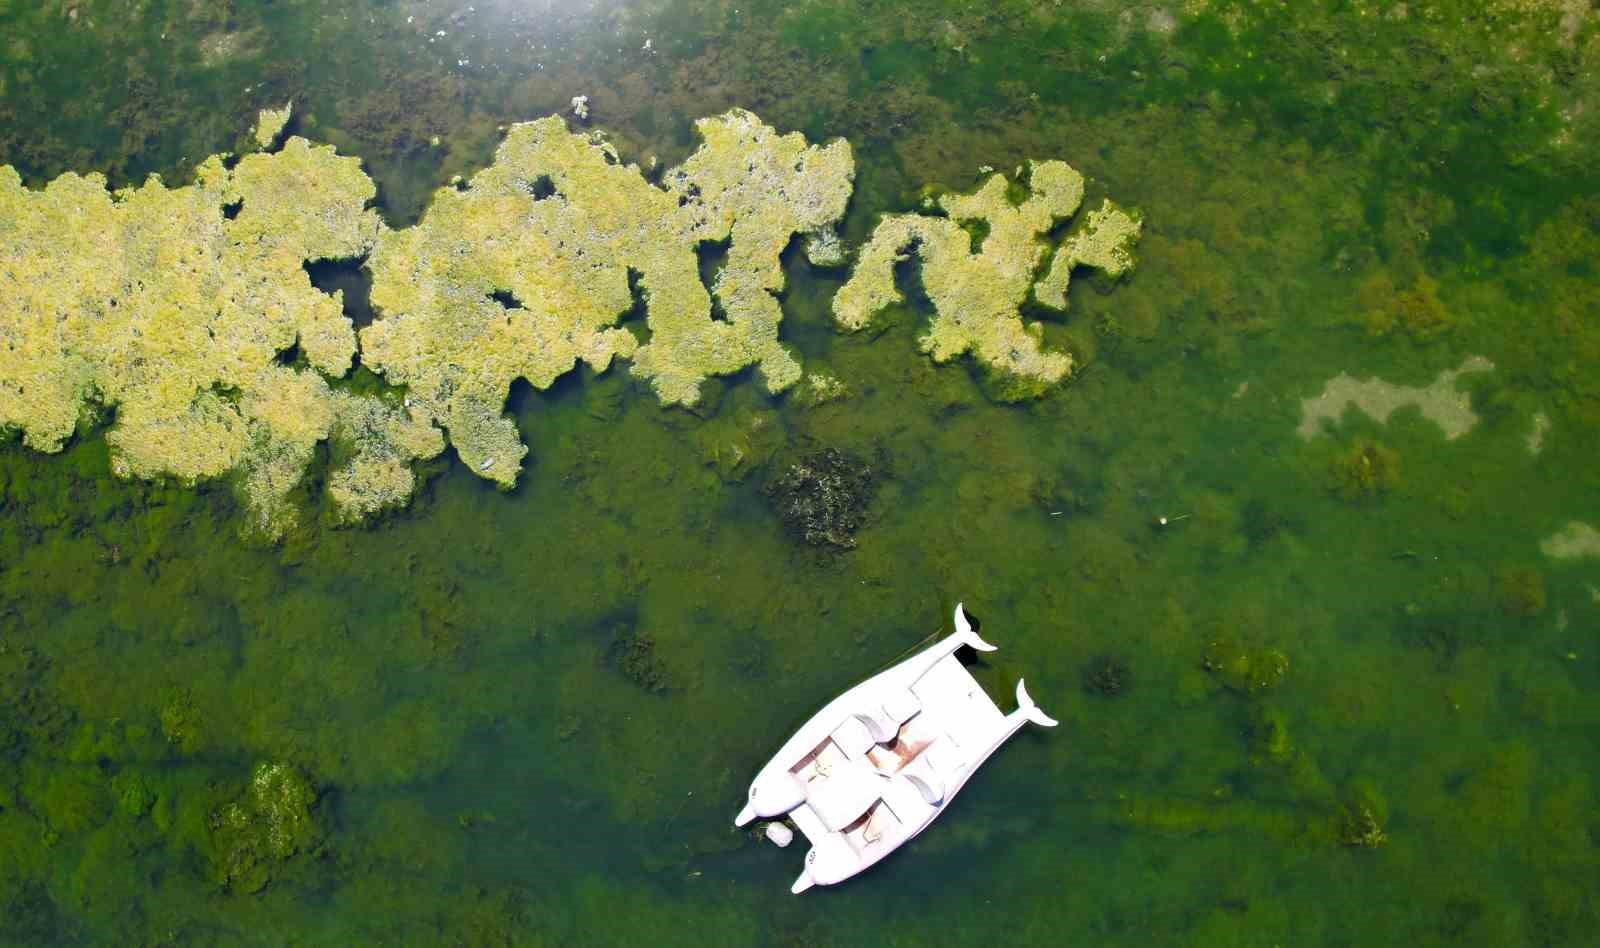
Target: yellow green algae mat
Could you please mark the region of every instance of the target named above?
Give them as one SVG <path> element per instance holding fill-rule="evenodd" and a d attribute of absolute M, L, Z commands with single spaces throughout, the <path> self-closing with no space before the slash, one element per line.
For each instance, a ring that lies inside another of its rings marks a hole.
<path fill-rule="evenodd" d="M 0 0 L 0 770 L 0 945 L 1382 945 L 1589 946 L 1600 942 L 1600 157 L 1600 12 L 1583 0 L 1387 2 L 810 0 L 362 1 Z M 974 671 L 1002 701 L 1018 674 L 1062 728 L 1017 739 L 975 779 L 937 827 L 847 887 L 791 898 L 793 859 L 728 824 L 753 771 L 814 707 L 937 631 L 960 598 L 1001 648 Z"/>

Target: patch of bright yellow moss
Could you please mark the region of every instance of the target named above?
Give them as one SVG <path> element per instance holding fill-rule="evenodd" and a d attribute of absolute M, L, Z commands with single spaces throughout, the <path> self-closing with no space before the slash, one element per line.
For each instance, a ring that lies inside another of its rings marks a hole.
<path fill-rule="evenodd" d="M 634 358 L 633 372 L 647 379 L 666 404 L 694 404 L 703 379 L 757 365 L 770 391 L 783 390 L 800 376 L 800 366 L 778 340 L 781 253 L 794 234 L 818 232 L 842 216 L 851 188 L 854 164 L 847 143 L 808 147 L 799 134 L 780 136 L 749 113 L 737 110 L 697 123 L 704 144 L 681 166 L 665 173 L 665 188 L 652 184 L 597 134 L 570 132 L 559 116 L 512 126 L 490 165 L 461 188 L 441 188 L 418 226 L 386 235 L 372 253 L 373 304 L 382 316 L 360 334 L 364 361 L 406 389 L 415 408 L 448 429 L 451 442 L 471 469 L 506 486 L 514 484 L 525 449 L 503 409 L 511 384 L 520 377 L 543 389 L 581 360 L 602 371 L 615 355 Z M 713 319 L 711 298 L 700 279 L 697 247 L 729 240 L 728 260 L 713 286 L 727 320 Z M 631 280 L 642 297 L 652 338 L 644 345 L 616 322 L 635 306 Z"/>
<path fill-rule="evenodd" d="M 1108 199 L 1097 210 L 1089 212 L 1082 227 L 1064 240 L 1053 256 L 1047 274 L 1034 285 L 1035 297 L 1041 304 L 1056 309 L 1066 309 L 1066 296 L 1072 270 L 1081 265 L 1103 270 L 1110 277 L 1119 277 L 1134 266 L 1132 250 L 1140 235 L 1142 224 L 1138 215 L 1123 210 Z"/>
<path fill-rule="evenodd" d="M 292 102 L 286 104 L 282 110 L 262 109 L 259 113 L 258 122 L 254 132 L 254 138 L 258 146 L 264 150 L 271 149 L 283 133 L 292 115 Z"/>
<path fill-rule="evenodd" d="M 352 465 L 335 472 L 335 501 L 353 517 L 393 501 L 373 502 L 352 485 L 375 459 L 428 457 L 444 447 L 435 431 L 431 440 L 411 425 L 365 421 L 378 409 L 330 389 L 325 378 L 346 374 L 355 353 L 355 335 L 337 296 L 314 289 L 303 266 L 308 261 L 359 257 L 367 252 L 383 225 L 366 206 L 376 190 L 355 159 L 338 156 L 333 149 L 292 137 L 280 152 L 249 154 L 230 171 L 216 155 L 199 165 L 194 184 L 170 190 L 155 176 L 141 186 L 108 193 L 103 177 L 66 174 L 37 192 L 24 189 L 14 169 L 0 170 L 0 425 L 21 430 L 26 444 L 41 451 L 59 451 L 91 401 L 116 407 L 116 422 L 108 434 L 114 472 L 124 477 L 174 477 L 185 482 L 235 475 L 258 528 L 271 535 L 281 532 L 293 515 L 286 502 L 320 441 L 344 433 L 356 445 Z M 310 367 L 285 366 L 277 357 L 298 346 Z M 370 492 L 389 499 L 393 489 L 379 483 Z"/>
<path fill-rule="evenodd" d="M 902 298 L 894 283 L 894 265 L 914 255 L 922 261 L 922 283 L 937 312 L 919 346 L 941 364 L 969 351 L 1004 381 L 997 394 L 1006 399 L 1031 398 L 1068 376 L 1074 363 L 1069 353 L 1046 350 L 1041 343 L 1042 327 L 1023 323 L 1020 311 L 1048 246 L 1040 239 L 1060 220 L 1073 216 L 1083 196 L 1083 176 L 1062 161 L 1030 163 L 1027 198 L 1017 205 L 1008 198 L 1009 183 L 1003 174 L 992 175 L 971 195 L 946 194 L 938 202 L 946 217 L 905 214 L 886 216 L 859 255 L 855 271 L 833 300 L 834 319 L 850 331 L 866 326 L 876 312 Z M 1139 219 L 1107 203 L 1056 251 L 1057 264 L 1035 290 L 1042 303 L 1063 307 L 1070 268 L 1079 264 L 1098 266 L 1117 276 L 1132 266 L 1131 247 L 1139 232 Z M 989 228 L 975 251 L 971 235 L 960 225 L 976 220 Z"/>
<path fill-rule="evenodd" d="M 465 461 L 483 476 L 511 485 L 526 450 L 502 407 L 517 377 L 545 388 L 580 359 L 603 370 L 614 355 L 631 356 L 665 403 L 693 404 L 703 379 L 757 365 L 770 391 L 781 391 L 801 377 L 800 365 L 778 339 L 781 254 L 796 233 L 827 242 L 852 190 L 853 160 L 848 143 L 809 146 L 799 134 L 781 135 L 739 110 L 699 122 L 703 145 L 661 185 L 652 184 L 598 135 L 571 133 L 557 116 L 513 127 L 492 164 L 463 188 L 444 188 L 419 226 L 389 233 L 368 205 L 376 190 L 357 162 L 294 136 L 274 152 L 292 113 L 288 107 L 262 111 L 253 136 L 260 149 L 229 169 L 218 155 L 199 164 L 194 184 L 170 190 L 155 176 L 142 186 L 108 194 L 103 176 L 66 174 L 34 193 L 10 167 L 0 167 L 0 428 L 17 430 L 34 450 L 59 451 L 95 403 L 116 407 L 117 421 L 108 434 L 114 471 L 124 477 L 235 478 L 260 530 L 277 535 L 292 518 L 288 500 L 321 440 L 336 445 L 328 489 L 341 518 L 356 519 L 405 502 L 415 485 L 411 462 L 443 450 L 443 426 Z M 305 263 L 370 255 L 380 320 L 362 334 L 366 363 L 408 391 L 389 400 L 335 391 L 328 383 L 350 372 L 358 341 L 340 300 L 311 286 Z M 726 241 L 729 255 L 713 286 L 725 319 L 717 319 L 699 273 L 699 245 Z M 645 345 L 615 323 L 635 307 L 635 285 L 645 306 L 652 339 Z"/>

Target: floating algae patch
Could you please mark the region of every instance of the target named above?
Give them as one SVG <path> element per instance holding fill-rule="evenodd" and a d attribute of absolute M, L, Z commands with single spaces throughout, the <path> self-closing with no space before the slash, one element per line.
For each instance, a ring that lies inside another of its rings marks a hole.
<path fill-rule="evenodd" d="M 833 300 L 836 322 L 849 331 L 864 328 L 879 310 L 902 299 L 893 275 L 897 264 L 915 255 L 922 263 L 922 283 L 937 313 L 918 345 L 940 364 L 970 351 L 998 379 L 994 394 L 1009 402 L 1037 396 L 1072 373 L 1073 359 L 1069 353 L 1044 349 L 1041 324 L 1025 324 L 1020 314 L 1031 285 L 1040 304 L 1065 309 L 1069 275 L 1076 265 L 1095 267 L 1117 277 L 1132 267 L 1131 247 L 1140 234 L 1140 219 L 1107 201 L 1056 249 L 1050 271 L 1034 285 L 1034 275 L 1049 248 L 1040 238 L 1079 209 L 1084 189 L 1083 176 L 1062 161 L 1031 162 L 1026 199 L 1016 204 L 1009 196 L 1010 183 L 1003 174 L 994 174 L 972 195 L 946 194 L 937 203 L 944 217 L 897 213 L 882 220 L 861 252 L 854 273 Z M 987 228 L 977 249 L 971 233 L 961 225 L 971 222 Z"/>
<path fill-rule="evenodd" d="M 800 379 L 800 365 L 778 339 L 783 250 L 797 233 L 825 240 L 848 203 L 855 169 L 847 142 L 811 147 L 800 134 L 780 135 L 749 113 L 736 110 L 697 124 L 705 144 L 658 187 L 596 134 L 571 134 L 556 116 L 512 128 L 495 161 L 463 190 L 442 189 L 421 225 L 392 233 L 368 206 L 376 190 L 356 160 L 293 136 L 280 151 L 249 154 L 232 167 L 219 155 L 199 164 L 194 184 L 170 190 L 155 176 L 141 187 L 108 193 L 103 176 L 66 174 L 33 193 L 8 166 L 0 174 L 0 426 L 20 429 L 28 447 L 57 452 L 98 406 L 115 407 L 112 468 L 124 478 L 235 479 L 261 532 L 276 537 L 294 520 L 288 500 L 323 440 L 336 447 L 328 487 L 338 517 L 352 521 L 407 502 L 416 482 L 410 465 L 444 450 L 443 427 L 465 462 L 480 474 L 509 487 L 527 450 L 503 411 L 511 383 L 520 377 L 544 389 L 581 359 L 599 371 L 616 355 L 630 356 L 666 404 L 694 404 L 702 380 L 756 365 L 774 393 Z M 336 391 L 328 384 L 351 371 L 357 336 L 337 294 L 320 293 L 308 279 L 306 264 L 370 255 L 379 320 L 362 332 L 365 363 L 408 391 L 382 396 Z M 730 255 L 712 287 L 727 319 L 716 319 L 696 265 L 699 245 L 727 240 Z M 615 322 L 635 307 L 635 285 L 644 296 L 652 338 L 644 346 Z M 291 113 L 264 109 L 253 137 L 265 149 L 277 142 Z"/>
<path fill-rule="evenodd" d="M 292 101 L 279 110 L 266 109 L 260 110 L 258 123 L 253 136 L 257 145 L 262 149 L 269 149 L 275 145 L 284 132 L 292 116 Z"/>
<path fill-rule="evenodd" d="M 355 354 L 355 334 L 338 297 L 313 288 L 304 267 L 308 261 L 357 258 L 368 252 L 383 225 L 368 205 L 376 191 L 356 160 L 292 137 L 279 152 L 249 154 L 230 169 L 218 155 L 199 164 L 194 184 L 169 190 L 156 176 L 141 186 L 108 193 L 103 176 L 67 173 L 37 192 L 25 190 L 13 168 L 0 168 L 0 362 L 0 426 L 20 429 L 29 448 L 57 452 L 97 404 L 116 408 L 115 422 L 108 434 L 114 472 L 123 477 L 173 477 L 185 483 L 235 476 L 258 529 L 276 536 L 294 519 L 287 500 L 321 440 L 349 433 L 349 465 L 335 472 L 335 504 L 352 517 L 407 499 L 411 487 L 392 467 L 437 454 L 444 446 L 436 431 L 350 395 L 336 395 L 326 380 L 347 374 Z M 304 369 L 282 365 L 279 354 L 297 348 L 306 357 Z M 263 135 L 276 119 L 262 118 Z M 371 474 L 383 480 L 357 486 Z"/>
<path fill-rule="evenodd" d="M 1494 366 L 1488 359 L 1476 355 L 1469 358 L 1458 368 L 1441 373 L 1432 383 L 1423 387 L 1408 387 L 1385 382 L 1378 378 L 1358 379 L 1344 372 L 1328 381 L 1319 395 L 1301 401 L 1302 420 L 1296 431 L 1303 440 L 1309 440 L 1323 432 L 1326 422 L 1337 422 L 1348 407 L 1355 407 L 1380 424 L 1386 424 L 1394 412 L 1404 407 L 1415 406 L 1425 418 L 1438 424 L 1448 440 L 1453 440 L 1470 431 L 1477 423 L 1468 394 L 1458 389 L 1457 380 L 1463 373 L 1491 371 Z"/>
<path fill-rule="evenodd" d="M 1571 521 L 1561 530 L 1540 542 L 1540 548 L 1545 555 L 1553 559 L 1575 559 L 1585 557 L 1600 557 L 1600 530 L 1589 524 L 1579 521 Z"/>
<path fill-rule="evenodd" d="M 374 251 L 372 301 L 380 317 L 361 333 L 364 361 L 406 387 L 414 406 L 446 428 L 461 458 L 477 473 L 506 486 L 514 484 L 525 449 L 503 408 L 512 382 L 520 378 L 543 390 L 581 360 L 602 371 L 614 356 L 633 357 L 633 373 L 648 379 L 664 404 L 696 404 L 702 381 L 757 365 L 770 391 L 782 391 L 800 378 L 801 366 L 777 338 L 781 311 L 776 294 L 785 284 L 779 256 L 795 234 L 823 234 L 845 211 L 854 175 L 848 143 L 808 146 L 799 133 L 781 136 L 750 113 L 736 110 L 696 123 L 704 144 L 657 187 L 599 135 L 572 133 L 558 116 L 511 127 L 491 166 L 475 175 L 464 189 L 442 188 L 417 227 L 384 235 Z M 726 319 L 714 319 L 710 296 L 699 275 L 697 248 L 705 242 L 729 241 L 728 255 L 712 286 Z M 634 307 L 632 275 L 644 298 L 651 339 L 643 344 L 616 323 Z"/>

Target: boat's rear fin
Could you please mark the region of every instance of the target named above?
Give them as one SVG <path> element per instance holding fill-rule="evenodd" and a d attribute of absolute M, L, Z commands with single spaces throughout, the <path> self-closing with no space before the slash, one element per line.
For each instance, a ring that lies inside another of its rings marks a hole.
<path fill-rule="evenodd" d="M 1056 727 L 1058 722 L 1046 714 L 1038 707 L 1027 693 L 1023 680 L 1019 679 L 1016 690 L 1016 697 L 1019 708 L 1032 723 L 1045 727 Z"/>
<path fill-rule="evenodd" d="M 791 892 L 797 895 L 802 893 L 815 885 L 814 880 L 810 877 L 809 872 L 803 871 L 791 886 Z"/>
<path fill-rule="evenodd" d="M 997 651 L 997 647 L 986 642 L 976 632 L 965 614 L 961 603 L 958 603 L 954 610 L 954 623 L 957 635 L 962 643 L 982 652 Z"/>

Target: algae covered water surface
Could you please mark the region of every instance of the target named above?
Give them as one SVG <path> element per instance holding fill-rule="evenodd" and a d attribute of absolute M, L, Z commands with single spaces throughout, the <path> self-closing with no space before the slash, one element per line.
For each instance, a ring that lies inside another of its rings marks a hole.
<path fill-rule="evenodd" d="M 814 143 L 847 138 L 857 173 L 841 236 L 860 249 L 879 221 L 1033 160 L 1064 159 L 1088 178 L 1086 208 L 1109 196 L 1143 218 L 1136 268 L 1119 278 L 1076 272 L 1065 314 L 1028 306 L 1048 348 L 1073 355 L 1071 380 L 1015 403 L 968 357 L 936 366 L 916 345 L 936 316 L 926 273 L 898 271 L 905 297 L 859 334 L 835 330 L 831 302 L 851 272 L 784 252 L 781 340 L 807 368 L 839 379 L 843 392 L 770 394 L 751 372 L 710 379 L 692 409 L 664 406 L 625 363 L 512 390 L 507 410 L 529 452 L 514 490 L 499 490 L 449 451 L 416 467 L 419 489 L 406 509 L 351 527 L 322 499 L 343 458 L 321 447 L 291 497 L 300 515 L 276 541 L 253 532 L 236 483 L 122 479 L 113 472 L 114 410 L 84 417 L 60 453 L 40 454 L 11 436 L 0 460 L 0 944 L 461 944 L 1588 945 L 1600 940 L 1600 628 L 1600 175 L 1600 20 L 1587 2 L 1242 3 L 667 0 L 376 2 L 0 1 L 0 157 L 33 189 L 69 171 L 185 185 L 206 155 L 246 151 L 257 111 L 294 101 L 293 133 L 361 158 L 389 227 L 412 225 L 453 177 L 486 168 L 509 125 L 585 106 L 626 161 L 676 166 L 697 147 L 693 120 L 741 107 Z M 801 859 L 730 827 L 753 771 L 817 705 L 941 627 L 960 598 L 1001 648 L 976 673 L 1005 708 L 1017 676 L 1062 727 L 1018 735 L 914 844 L 843 888 L 787 895 Z M 360 259 L 309 267 L 359 328 L 375 321 Z M 847 493 L 847 511 L 820 524 L 794 496 L 811 472 Z M 339 383 L 352 396 L 395 395 L 361 368 Z M 700 268 L 710 286 L 725 263 L 708 243 Z"/>

